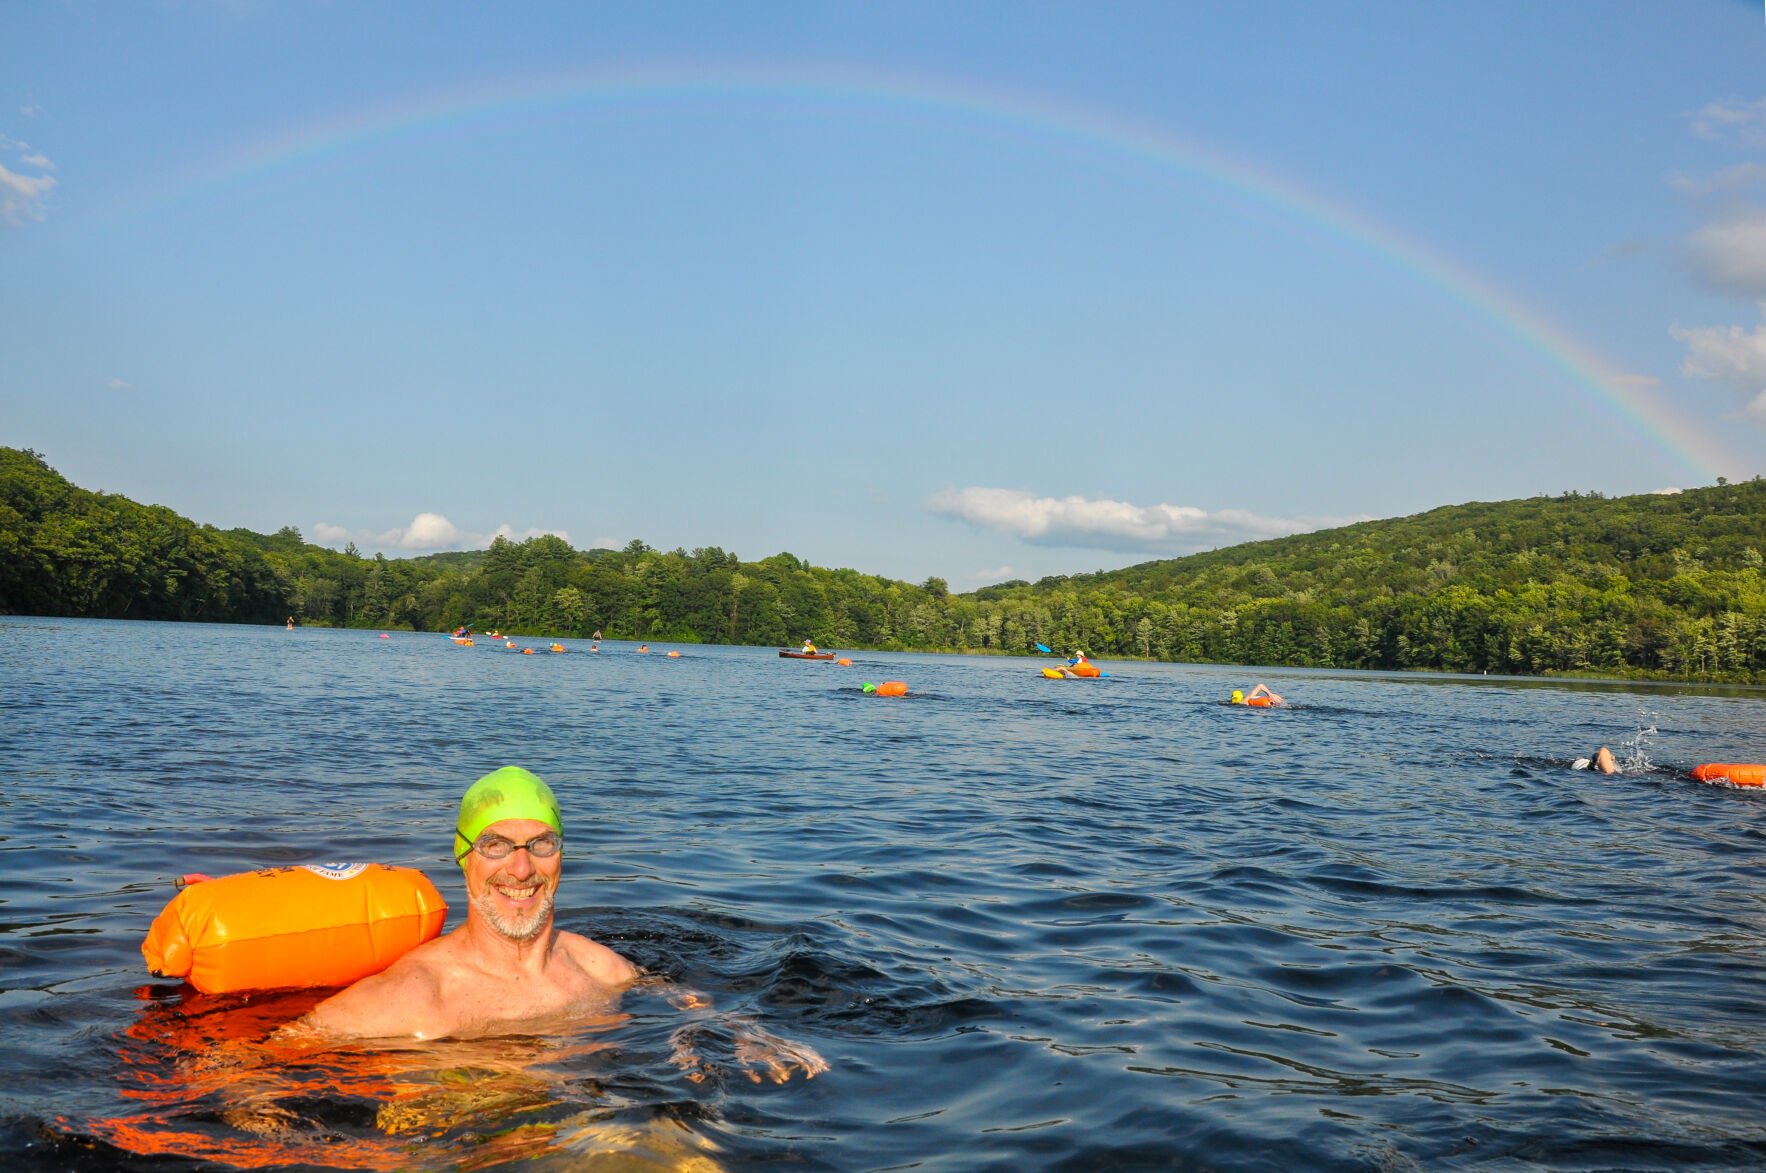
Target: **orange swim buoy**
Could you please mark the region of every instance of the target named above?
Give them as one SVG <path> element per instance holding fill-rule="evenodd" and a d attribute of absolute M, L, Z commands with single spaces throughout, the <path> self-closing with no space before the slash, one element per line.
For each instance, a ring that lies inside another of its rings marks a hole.
<path fill-rule="evenodd" d="M 1272 698 L 1264 696 L 1259 696 L 1247 699 L 1244 703 L 1251 707 L 1273 707 L 1275 703 Z"/>
<path fill-rule="evenodd" d="M 835 662 L 837 666 L 852 666 L 852 659 L 843 657 L 836 660 Z"/>
<path fill-rule="evenodd" d="M 141 947 L 148 970 L 159 977 L 187 978 L 202 993 L 293 987 L 342 986 L 383 969 L 411 949 L 441 933 L 448 907 L 428 877 L 415 869 L 378 864 L 350 863 L 278 867 L 190 883 L 157 915 Z"/>
<path fill-rule="evenodd" d="M 522 654 L 529 655 L 535 654 L 534 649 L 530 647 L 521 649 Z"/>
<path fill-rule="evenodd" d="M 682 654 L 676 650 L 670 650 L 665 654 L 670 658 L 679 658 Z"/>
<path fill-rule="evenodd" d="M 1695 767 L 1691 773 L 1695 779 L 1705 782 L 1715 782 L 1726 781 L 1733 785 L 1741 787 L 1766 787 L 1766 765 L 1734 763 L 1707 763 Z"/>
<path fill-rule="evenodd" d="M 877 685 L 873 691 L 880 696 L 902 696 L 908 693 L 908 685 L 902 681 L 886 681 Z"/>
<path fill-rule="evenodd" d="M 567 650 L 560 644 L 554 642 L 550 647 L 549 651 L 556 653 L 562 653 Z"/>

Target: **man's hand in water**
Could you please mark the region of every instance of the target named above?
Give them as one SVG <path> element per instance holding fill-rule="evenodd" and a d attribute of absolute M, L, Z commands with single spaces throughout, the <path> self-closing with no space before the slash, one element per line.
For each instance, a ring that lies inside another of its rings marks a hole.
<path fill-rule="evenodd" d="M 786 1083 L 795 1071 L 801 1071 L 806 1079 L 830 1070 L 828 1064 L 812 1047 L 783 1039 L 746 1018 L 733 1017 L 686 1024 L 671 1034 L 671 1061 L 696 1082 L 702 1082 L 725 1067 L 741 1070 L 751 1082 Z"/>
<path fill-rule="evenodd" d="M 812 1047 L 780 1038 L 746 1016 L 718 1014 L 708 995 L 665 978 L 647 977 L 638 985 L 662 996 L 678 1010 L 702 1016 L 677 1028 L 671 1035 L 671 1061 L 696 1082 L 702 1082 L 722 1069 L 739 1069 L 753 1082 L 786 1083 L 797 1070 L 807 1079 L 830 1070 L 828 1064 Z"/>
<path fill-rule="evenodd" d="M 759 1083 L 768 1077 L 775 1083 L 788 1082 L 795 1068 L 801 1070 L 806 1080 L 827 1071 L 830 1067 L 817 1051 L 805 1044 L 795 1043 L 773 1034 L 757 1024 L 739 1020 L 730 1024 L 735 1037 L 735 1059 L 752 1082 Z"/>

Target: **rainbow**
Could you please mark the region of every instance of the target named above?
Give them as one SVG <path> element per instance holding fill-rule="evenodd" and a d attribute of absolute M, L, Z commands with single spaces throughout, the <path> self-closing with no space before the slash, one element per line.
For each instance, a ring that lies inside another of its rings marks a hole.
<path fill-rule="evenodd" d="M 1741 471 L 1744 462 L 1653 394 L 1650 380 L 1627 375 L 1552 320 L 1450 257 L 1367 217 L 1351 206 L 1197 140 L 1111 116 L 1020 94 L 916 77 L 792 66 L 732 67 L 652 64 L 497 82 L 390 105 L 262 141 L 130 196 L 120 208 L 131 215 L 314 166 L 325 159 L 405 136 L 574 105 L 737 93 L 799 101 L 873 103 L 998 123 L 1041 136 L 1053 135 L 1138 158 L 1203 182 L 1387 261 L 1526 348 L 1567 377 L 1598 406 L 1617 414 L 1700 483 Z"/>

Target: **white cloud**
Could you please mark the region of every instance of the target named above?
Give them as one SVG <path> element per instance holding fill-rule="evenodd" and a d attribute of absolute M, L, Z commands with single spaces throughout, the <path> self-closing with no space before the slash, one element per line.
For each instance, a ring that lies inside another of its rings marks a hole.
<path fill-rule="evenodd" d="M 42 154 L 23 155 L 21 161 L 25 164 L 41 170 L 52 171 L 56 170 L 52 161 Z"/>
<path fill-rule="evenodd" d="M 434 550 L 448 548 L 461 538 L 461 531 L 443 515 L 424 511 L 416 515 L 408 526 L 388 531 L 379 537 L 379 544 L 401 549 L 416 550 Z"/>
<path fill-rule="evenodd" d="M 1688 346 L 1681 368 L 1686 375 L 1728 384 L 1740 392 L 1746 400 L 1741 415 L 1766 421 L 1766 321 L 1750 330 L 1738 325 L 1694 328 L 1670 327 L 1671 335 Z M 1762 315 L 1766 318 L 1766 305 L 1762 305 Z"/>
<path fill-rule="evenodd" d="M 1766 207 L 1746 207 L 1732 210 L 1719 219 L 1700 228 L 1693 236 L 1690 247 L 1690 257 L 1696 274 L 1708 284 L 1722 290 L 1753 296 L 1766 296 Z"/>
<path fill-rule="evenodd" d="M 41 220 L 49 194 L 58 182 L 51 176 L 31 176 L 16 174 L 0 164 L 0 227 L 13 228 L 21 226 L 28 220 Z"/>
<path fill-rule="evenodd" d="M 33 102 L 28 102 L 19 107 L 19 113 L 27 118 L 34 118 L 44 113 L 44 108 Z"/>
<path fill-rule="evenodd" d="M 1670 188 L 1686 196 L 1734 195 L 1766 182 L 1766 165 L 1752 162 L 1734 165 L 1707 177 L 1694 176 L 1678 173 L 1670 176 L 1668 181 Z"/>
<path fill-rule="evenodd" d="M 1010 580 L 1016 577 L 1016 569 L 1008 564 L 998 567 L 979 570 L 968 576 L 973 580 L 985 583 L 997 583 Z"/>
<path fill-rule="evenodd" d="M 1712 140 L 1733 136 L 1753 145 L 1766 145 L 1766 98 L 1751 102 L 1727 101 L 1710 103 L 1692 116 L 1692 130 L 1700 138 Z"/>
<path fill-rule="evenodd" d="M 488 534 L 463 531 L 442 514 L 422 511 L 407 525 L 382 532 L 354 531 L 325 522 L 318 522 L 310 528 L 314 541 L 337 547 L 353 541 L 360 549 L 417 553 L 486 548 L 498 537 L 518 542 L 549 534 L 569 542 L 569 534 L 563 530 L 532 528 L 517 531 L 512 525 L 504 523 Z"/>
<path fill-rule="evenodd" d="M 939 492 L 925 503 L 933 514 L 957 518 L 979 527 L 1009 533 L 1036 545 L 1175 554 L 1341 525 L 1365 519 L 1268 518 L 1239 508 L 1209 512 L 1193 506 L 1162 504 L 1146 506 L 1106 499 L 1038 497 L 1019 490 L 979 487 Z"/>
<path fill-rule="evenodd" d="M 108 380 L 107 387 L 114 390 L 132 390 L 134 385 L 124 379 L 113 377 Z"/>

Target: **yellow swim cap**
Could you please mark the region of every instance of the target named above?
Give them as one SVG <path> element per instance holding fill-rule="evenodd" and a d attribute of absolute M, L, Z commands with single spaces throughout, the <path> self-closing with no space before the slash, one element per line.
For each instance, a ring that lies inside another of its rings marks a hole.
<path fill-rule="evenodd" d="M 1231 703 L 1242 703 L 1244 698 L 1242 690 L 1234 689 L 1231 695 Z"/>
<path fill-rule="evenodd" d="M 545 782 L 527 770 L 513 766 L 505 766 L 482 777 L 471 786 L 462 797 L 453 854 L 464 865 L 463 858 L 479 835 L 490 825 L 506 819 L 530 819 L 546 823 L 561 836 L 562 826 L 557 800 Z"/>

